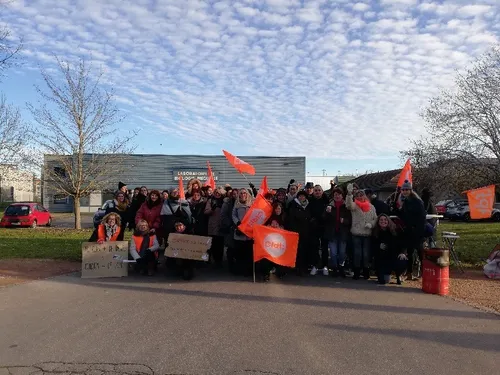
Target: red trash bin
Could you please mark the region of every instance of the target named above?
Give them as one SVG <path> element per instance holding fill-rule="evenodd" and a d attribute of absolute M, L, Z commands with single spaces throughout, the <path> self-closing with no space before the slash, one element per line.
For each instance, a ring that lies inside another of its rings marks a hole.
<path fill-rule="evenodd" d="M 448 295 L 449 291 L 449 250 L 437 248 L 430 249 L 424 249 L 422 283 L 422 290 L 427 293 L 442 295 Z"/>

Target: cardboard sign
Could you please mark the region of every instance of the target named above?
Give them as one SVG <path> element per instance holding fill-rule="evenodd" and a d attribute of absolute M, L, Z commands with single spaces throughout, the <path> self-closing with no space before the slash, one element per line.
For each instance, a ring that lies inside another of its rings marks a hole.
<path fill-rule="evenodd" d="M 204 261 L 208 261 L 209 257 L 207 253 L 211 246 L 212 242 L 212 238 L 210 237 L 191 235 L 174 233 L 168 235 L 168 246 L 165 250 L 165 256 L 173 258 L 197 260 Z"/>
<path fill-rule="evenodd" d="M 123 262 L 123 260 L 128 260 L 128 241 L 111 241 L 100 244 L 96 242 L 86 242 L 82 244 L 82 265 L 81 278 L 124 277 L 128 275 L 128 264 Z"/>

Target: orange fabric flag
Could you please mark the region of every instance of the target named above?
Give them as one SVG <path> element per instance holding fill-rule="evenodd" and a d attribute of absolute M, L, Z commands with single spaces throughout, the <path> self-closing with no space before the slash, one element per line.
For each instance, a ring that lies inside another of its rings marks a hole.
<path fill-rule="evenodd" d="M 205 184 L 205 186 L 209 186 L 214 190 L 216 186 L 214 176 L 209 162 L 207 160 L 208 174 L 208 178 Z"/>
<path fill-rule="evenodd" d="M 182 176 L 183 175 L 179 174 L 179 184 L 178 182 L 179 198 L 181 199 L 185 199 L 185 195 L 183 181 Z"/>
<path fill-rule="evenodd" d="M 256 225 L 262 225 L 271 217 L 273 209 L 271 204 L 260 194 L 258 194 L 252 205 L 245 215 L 238 229 L 248 237 L 253 238 L 253 227 Z"/>
<path fill-rule="evenodd" d="M 400 187 L 402 186 L 406 179 L 407 180 L 411 183 L 412 183 L 412 171 L 410 159 L 408 159 L 405 164 L 400 174 L 397 186 Z"/>
<path fill-rule="evenodd" d="M 254 228 L 254 241 L 253 250 L 254 263 L 262 259 L 267 259 L 276 264 L 287 267 L 295 267 L 296 258 L 299 239 L 299 234 L 297 233 L 260 225 L 256 225 Z"/>
<path fill-rule="evenodd" d="M 255 175 L 255 168 L 250 164 L 242 160 L 228 152 L 224 150 L 222 151 L 229 162 L 238 172 L 243 174 L 244 173 L 252 175 Z"/>
<path fill-rule="evenodd" d="M 267 181 L 267 176 L 265 176 L 262 181 L 260 187 L 260 188 L 258 193 L 264 195 L 269 192 L 270 189 L 269 189 Z"/>
<path fill-rule="evenodd" d="M 491 217 L 495 198 L 495 185 L 492 185 L 481 188 L 467 191 L 467 194 L 470 211 L 470 215 L 471 219 L 486 219 Z"/>

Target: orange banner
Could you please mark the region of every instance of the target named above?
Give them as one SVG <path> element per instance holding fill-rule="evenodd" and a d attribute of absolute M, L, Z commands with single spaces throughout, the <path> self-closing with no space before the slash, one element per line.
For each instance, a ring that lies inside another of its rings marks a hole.
<path fill-rule="evenodd" d="M 179 194 L 179 198 L 181 199 L 185 199 L 185 195 L 183 181 L 182 176 L 183 175 L 179 174 L 178 186 Z"/>
<path fill-rule="evenodd" d="M 407 179 L 411 184 L 412 182 L 412 169 L 410 159 L 408 159 L 405 164 L 401 172 L 399 177 L 397 186 L 400 188 Z"/>
<path fill-rule="evenodd" d="M 238 229 L 247 236 L 253 239 L 253 227 L 256 225 L 262 225 L 269 219 L 272 214 L 273 209 L 271 204 L 260 194 L 258 194 L 252 205 L 245 215 Z"/>
<path fill-rule="evenodd" d="M 253 249 L 254 263 L 262 259 L 267 259 L 276 264 L 287 267 L 295 267 L 296 257 L 298 245 L 299 237 L 298 233 L 282 230 L 260 225 L 256 225 L 253 230 L 254 236 L 254 244 Z"/>
<path fill-rule="evenodd" d="M 214 191 L 216 186 L 214 176 L 209 162 L 207 161 L 208 174 L 208 178 L 205 184 L 205 186 L 210 186 Z"/>
<path fill-rule="evenodd" d="M 265 176 L 262 181 L 260 187 L 260 188 L 258 193 L 264 195 L 269 192 L 270 189 L 269 189 L 267 181 L 267 176 Z"/>
<path fill-rule="evenodd" d="M 238 172 L 243 174 L 244 173 L 252 175 L 255 175 L 255 168 L 250 164 L 242 160 L 228 152 L 224 150 L 222 151 L 229 162 Z"/>
<path fill-rule="evenodd" d="M 481 188 L 467 191 L 467 194 L 470 211 L 470 215 L 471 219 L 485 219 L 490 218 L 492 214 L 495 197 L 495 185 L 491 185 Z"/>

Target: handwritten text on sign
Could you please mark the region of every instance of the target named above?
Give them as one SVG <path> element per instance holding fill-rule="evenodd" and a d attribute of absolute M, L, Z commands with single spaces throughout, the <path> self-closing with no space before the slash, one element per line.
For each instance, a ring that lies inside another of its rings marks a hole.
<path fill-rule="evenodd" d="M 168 246 L 165 250 L 165 256 L 173 258 L 208 261 L 209 257 L 207 253 L 211 246 L 212 241 L 211 237 L 171 233 L 168 238 Z"/>
<path fill-rule="evenodd" d="M 128 265 L 122 261 L 128 259 L 128 241 L 115 241 L 113 242 L 104 242 L 102 245 L 95 242 L 86 242 L 82 244 L 82 278 L 124 277 L 128 275 Z"/>

